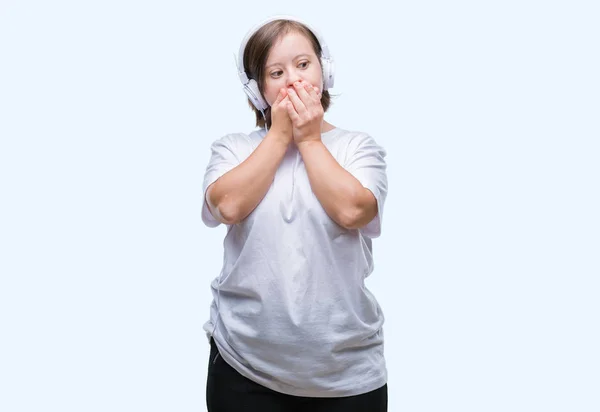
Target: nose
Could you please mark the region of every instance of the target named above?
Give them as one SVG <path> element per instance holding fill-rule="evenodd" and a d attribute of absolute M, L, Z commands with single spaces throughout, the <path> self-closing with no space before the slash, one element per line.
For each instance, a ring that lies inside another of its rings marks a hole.
<path fill-rule="evenodd" d="M 297 81 L 303 80 L 297 75 L 295 74 L 290 74 L 287 79 L 287 87 L 293 87 L 293 84 Z"/>

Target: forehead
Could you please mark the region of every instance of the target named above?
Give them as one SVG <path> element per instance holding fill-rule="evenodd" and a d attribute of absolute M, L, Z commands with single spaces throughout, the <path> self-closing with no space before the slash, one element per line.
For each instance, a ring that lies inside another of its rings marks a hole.
<path fill-rule="evenodd" d="M 293 58 L 300 53 L 314 55 L 313 45 L 305 35 L 294 31 L 293 31 L 281 36 L 274 44 L 269 53 L 267 60 L 267 64 L 278 63 L 280 59 L 284 60 Z"/>

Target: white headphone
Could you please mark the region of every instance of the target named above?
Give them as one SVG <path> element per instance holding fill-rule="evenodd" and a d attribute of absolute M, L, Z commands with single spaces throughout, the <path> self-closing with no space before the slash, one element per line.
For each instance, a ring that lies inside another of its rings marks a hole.
<path fill-rule="evenodd" d="M 242 41 L 236 62 L 238 71 L 238 75 L 242 83 L 244 91 L 254 106 L 263 113 L 269 106 L 261 94 L 256 80 L 248 78 L 243 63 L 243 57 L 246 45 L 253 34 L 266 24 L 276 20 L 290 20 L 304 24 L 316 37 L 322 49 L 321 63 L 323 75 L 323 91 L 333 87 L 334 83 L 334 62 L 325 41 L 317 31 L 307 23 L 295 17 L 287 15 L 275 15 L 263 21 L 255 26 L 250 30 Z"/>

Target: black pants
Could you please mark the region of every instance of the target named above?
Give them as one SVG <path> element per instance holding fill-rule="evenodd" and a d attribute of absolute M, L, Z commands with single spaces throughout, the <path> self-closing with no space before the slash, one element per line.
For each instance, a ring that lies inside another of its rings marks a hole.
<path fill-rule="evenodd" d="M 386 412 L 388 400 L 387 393 L 387 383 L 380 388 L 364 394 L 354 396 L 330 398 L 322 398 L 300 397 L 289 395 L 274 391 L 250 380 L 240 374 L 222 359 L 212 338 L 210 344 L 211 348 L 210 352 L 206 393 L 208 412 L 305 412 Z"/>

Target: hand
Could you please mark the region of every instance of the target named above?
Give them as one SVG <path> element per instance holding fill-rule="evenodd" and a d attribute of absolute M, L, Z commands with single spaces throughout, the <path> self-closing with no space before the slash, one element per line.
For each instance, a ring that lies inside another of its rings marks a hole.
<path fill-rule="evenodd" d="M 318 92 L 318 88 L 304 81 L 300 81 L 295 83 L 293 88 L 287 88 L 290 103 L 287 104 L 287 110 L 293 126 L 293 139 L 297 145 L 303 142 L 313 140 L 320 140 L 321 136 L 321 128 L 323 119 L 324 111 L 320 100 L 322 96 Z"/>
<path fill-rule="evenodd" d="M 293 138 L 293 125 L 288 113 L 287 104 L 290 102 L 287 90 L 285 88 L 281 88 L 275 102 L 271 106 L 271 126 L 269 130 L 274 132 L 277 137 L 281 139 L 286 145 L 292 142 Z"/>

